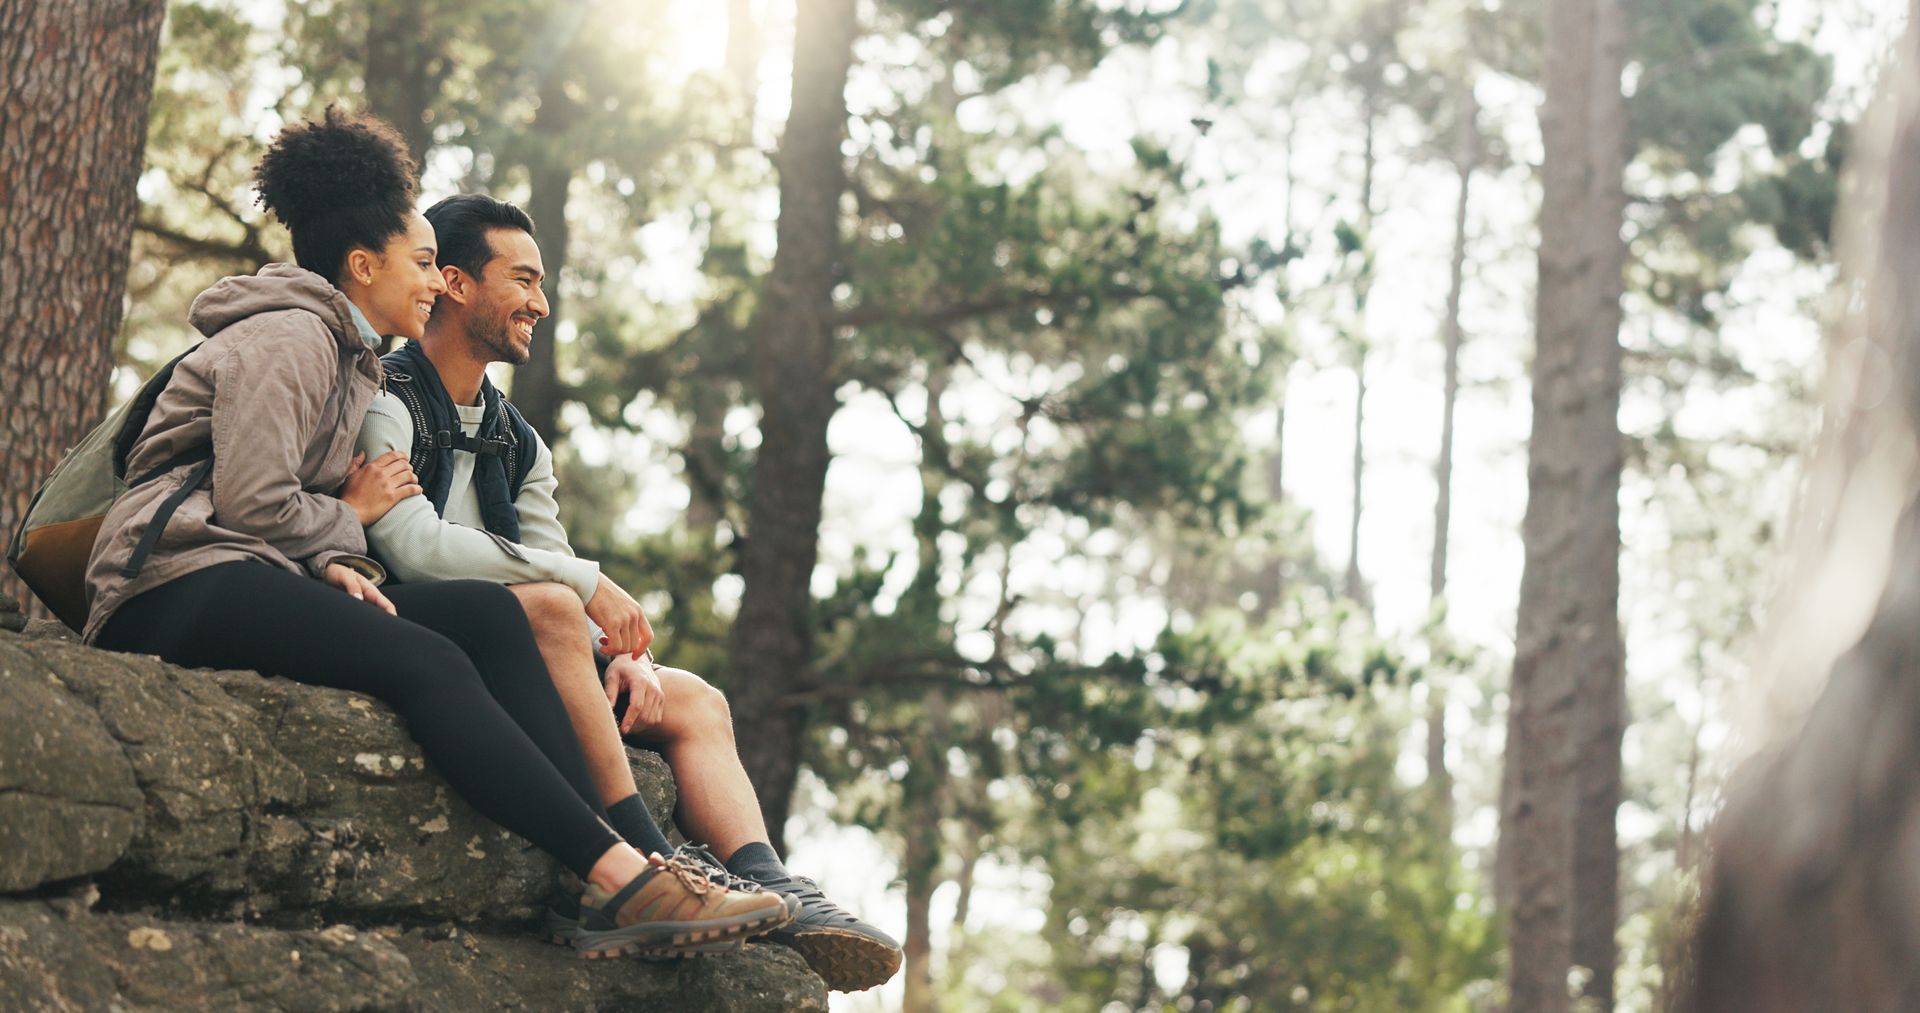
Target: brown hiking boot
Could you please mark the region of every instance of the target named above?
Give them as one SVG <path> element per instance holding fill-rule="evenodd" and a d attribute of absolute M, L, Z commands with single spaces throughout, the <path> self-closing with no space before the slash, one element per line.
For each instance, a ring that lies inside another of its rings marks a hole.
<path fill-rule="evenodd" d="M 713 944 L 743 940 L 786 924 L 792 916 L 785 901 L 776 893 L 734 891 L 714 882 L 697 863 L 678 857 L 667 859 L 656 854 L 647 856 L 649 867 L 613 894 L 589 884 L 580 900 L 579 927 L 571 942 L 588 959 L 627 955 L 664 959 L 710 950 Z"/>

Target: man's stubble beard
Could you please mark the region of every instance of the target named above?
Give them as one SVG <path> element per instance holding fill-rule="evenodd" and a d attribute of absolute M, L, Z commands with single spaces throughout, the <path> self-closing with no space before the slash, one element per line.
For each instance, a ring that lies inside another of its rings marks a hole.
<path fill-rule="evenodd" d="M 505 362 L 515 367 L 527 364 L 531 360 L 530 347 L 524 350 L 514 343 L 512 329 L 512 311 L 507 311 L 489 319 L 483 330 L 476 334 L 479 343 L 488 354 L 488 361 Z"/>

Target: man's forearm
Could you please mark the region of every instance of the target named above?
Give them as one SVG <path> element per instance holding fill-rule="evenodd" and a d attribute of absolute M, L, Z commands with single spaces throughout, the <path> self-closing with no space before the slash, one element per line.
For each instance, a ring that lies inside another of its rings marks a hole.
<path fill-rule="evenodd" d="M 367 530 L 369 545 L 401 581 L 476 579 L 511 584 L 551 581 L 563 584 L 579 594 L 583 603 L 590 599 L 599 581 L 599 564 L 568 555 L 524 546 L 513 546 L 520 559 L 490 533 L 441 520 L 424 496 L 415 496 L 401 502 Z"/>

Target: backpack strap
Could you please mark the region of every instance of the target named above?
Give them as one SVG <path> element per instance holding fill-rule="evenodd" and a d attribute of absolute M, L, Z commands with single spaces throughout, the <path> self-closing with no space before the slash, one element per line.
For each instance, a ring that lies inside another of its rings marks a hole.
<path fill-rule="evenodd" d="M 141 537 L 120 572 L 122 577 L 132 579 L 140 573 L 175 511 L 211 474 L 214 464 L 212 446 L 202 445 L 184 451 L 158 466 L 142 474 L 129 483 L 129 488 L 142 485 L 187 464 L 199 463 L 179 487 L 167 496 L 147 523 Z"/>
<path fill-rule="evenodd" d="M 510 402 L 502 397 L 501 402 L 505 425 L 504 430 L 512 442 L 507 450 L 505 463 L 510 485 L 510 496 L 516 500 L 535 462 L 538 450 L 537 436 L 531 426 Z"/>
<path fill-rule="evenodd" d="M 419 383 L 409 374 L 397 371 L 389 367 L 387 373 L 389 384 L 387 389 L 398 397 L 409 413 L 412 430 L 412 441 L 409 454 L 409 463 L 416 477 L 424 484 L 428 469 L 437 459 L 436 450 L 452 447 L 452 434 L 446 431 L 434 432 L 431 419 Z"/>

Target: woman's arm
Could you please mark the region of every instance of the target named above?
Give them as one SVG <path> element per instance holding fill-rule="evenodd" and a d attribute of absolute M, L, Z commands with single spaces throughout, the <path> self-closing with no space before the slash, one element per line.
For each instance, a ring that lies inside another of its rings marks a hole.
<path fill-rule="evenodd" d="M 240 334 L 214 368 L 213 445 L 214 454 L 213 505 L 217 524 L 267 540 L 290 559 L 304 563 L 319 576 L 328 561 L 342 553 L 365 554 L 366 546 L 360 521 L 350 505 L 335 497 L 306 491 L 298 472 L 324 408 L 341 379 L 338 343 L 320 320 L 308 313 L 292 311 L 255 319 L 247 334 Z"/>

